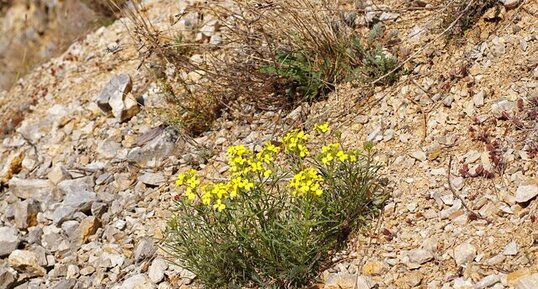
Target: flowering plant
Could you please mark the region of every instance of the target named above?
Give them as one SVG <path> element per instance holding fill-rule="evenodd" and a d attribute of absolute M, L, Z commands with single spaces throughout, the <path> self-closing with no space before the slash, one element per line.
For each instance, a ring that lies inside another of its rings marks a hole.
<path fill-rule="evenodd" d="M 338 142 L 326 142 L 331 138 L 328 123 L 315 126 L 313 136 L 301 130 L 292 130 L 283 137 L 281 147 L 267 141 L 257 153 L 244 145 L 229 146 L 227 153 L 229 170 L 226 181 L 213 183 L 203 179 L 200 172 L 189 170 L 178 175 L 176 183 L 183 191 L 177 202 L 176 216 L 169 222 L 166 244 L 180 265 L 195 273 L 204 285 L 216 288 L 255 285 L 265 288 L 273 286 L 287 288 L 305 285 L 316 275 L 322 264 L 328 260 L 329 253 L 342 247 L 351 232 L 375 213 L 383 201 L 376 179 L 378 167 L 373 160 L 373 151 L 371 145 L 365 146 L 363 150 L 347 150 Z M 317 146 L 311 139 L 322 140 Z"/>

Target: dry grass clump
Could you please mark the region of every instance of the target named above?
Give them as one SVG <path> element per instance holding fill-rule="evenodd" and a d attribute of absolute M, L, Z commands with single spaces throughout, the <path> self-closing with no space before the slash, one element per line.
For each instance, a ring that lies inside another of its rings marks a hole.
<path fill-rule="evenodd" d="M 145 17 L 141 6 L 136 5 L 126 12 L 136 26 L 132 31 L 145 59 L 152 63 L 152 69 L 162 85 L 169 105 L 165 110 L 173 110 L 164 117 L 171 123 L 178 124 L 187 132 L 196 134 L 207 128 L 223 109 L 243 109 L 246 103 L 257 109 L 291 106 L 300 101 L 315 101 L 334 89 L 338 83 L 349 81 L 368 82 L 392 71 L 398 64 L 397 59 L 387 52 L 381 39 L 388 39 L 381 25 L 376 25 L 368 35 L 361 35 L 355 27 L 356 14 L 342 11 L 335 1 L 291 0 L 287 1 L 272 1 L 262 5 L 256 1 L 237 1 L 232 4 L 206 3 L 189 7 L 179 15 L 177 21 L 184 21 L 187 31 L 160 31 Z M 204 33 L 210 22 L 215 24 L 209 28 L 216 30 L 222 41 L 217 43 Z M 397 72 L 383 78 L 382 84 L 389 84 L 397 79 Z"/>
<path fill-rule="evenodd" d="M 456 0 L 454 4 L 450 6 L 447 12 L 443 16 L 442 27 L 448 27 L 454 23 L 452 28 L 446 33 L 449 39 L 461 37 L 464 35 L 464 32 L 473 27 L 489 9 L 495 6 L 500 7 L 499 1 L 493 0 Z"/>

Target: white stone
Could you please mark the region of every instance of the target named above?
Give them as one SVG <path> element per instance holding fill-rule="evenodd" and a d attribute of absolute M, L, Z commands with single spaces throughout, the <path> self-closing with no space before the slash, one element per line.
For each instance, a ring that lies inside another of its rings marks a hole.
<path fill-rule="evenodd" d="M 483 90 L 473 96 L 473 104 L 477 107 L 482 107 L 484 105 L 484 101 L 485 93 Z"/>
<path fill-rule="evenodd" d="M 522 0 L 500 0 L 500 1 L 507 9 L 511 9 L 516 7 L 520 4 Z"/>
<path fill-rule="evenodd" d="M 418 248 L 420 249 L 414 249 L 410 251 L 409 251 L 408 255 L 409 257 L 409 261 L 413 263 L 422 264 L 427 262 L 433 259 L 433 254 L 428 250 L 422 249 Z"/>
<path fill-rule="evenodd" d="M 515 201 L 519 203 L 524 203 L 534 198 L 538 195 L 538 186 L 533 184 L 528 184 L 526 185 L 520 185 L 517 189 L 515 197 Z"/>
<path fill-rule="evenodd" d="M 538 288 L 538 273 L 535 273 L 531 275 L 528 275 L 518 278 L 512 285 L 514 289 L 534 289 Z"/>
<path fill-rule="evenodd" d="M 487 288 L 501 281 L 499 275 L 493 274 L 485 277 L 475 284 L 474 289 L 482 289 Z"/>
<path fill-rule="evenodd" d="M 511 256 L 517 255 L 518 249 L 517 243 L 514 241 L 513 241 L 509 243 L 505 246 L 503 253 L 504 255 Z"/>
<path fill-rule="evenodd" d="M 465 265 L 468 263 L 472 262 L 476 255 L 476 249 L 472 244 L 465 242 L 455 247 L 453 253 L 453 257 L 456 262 L 459 266 Z"/>
<path fill-rule="evenodd" d="M 131 277 L 125 280 L 122 284 L 120 288 L 123 289 L 154 289 L 155 287 L 153 283 L 146 276 L 142 274 L 138 274 Z"/>
<path fill-rule="evenodd" d="M 168 267 L 166 261 L 160 258 L 156 258 L 149 267 L 148 272 L 149 277 L 153 283 L 157 284 L 163 280 L 165 271 Z"/>
<path fill-rule="evenodd" d="M 411 153 L 411 157 L 412 157 L 420 161 L 424 161 L 428 158 L 427 157 L 426 153 L 421 150 L 418 150 Z"/>

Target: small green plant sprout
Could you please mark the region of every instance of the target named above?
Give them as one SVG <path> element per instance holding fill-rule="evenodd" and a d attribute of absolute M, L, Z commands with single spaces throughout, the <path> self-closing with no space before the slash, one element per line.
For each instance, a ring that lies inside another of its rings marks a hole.
<path fill-rule="evenodd" d="M 373 160 L 373 150 L 370 145 L 362 149 L 347 149 L 333 138 L 328 123 L 315 125 L 312 135 L 300 130 L 292 130 L 283 137 L 281 146 L 276 146 L 271 142 L 266 142 L 258 152 L 243 145 L 230 146 L 227 151 L 228 169 L 225 181 L 212 182 L 203 177 L 203 173 L 191 170 L 179 174 L 176 183 L 181 191 L 175 203 L 175 217 L 168 221 L 166 247 L 178 264 L 196 274 L 200 282 L 207 288 L 238 288 L 242 286 L 257 286 L 261 288 L 297 288 L 307 285 L 315 279 L 321 269 L 329 265 L 329 254 L 343 248 L 350 234 L 378 212 L 384 199 L 377 181 L 378 167 Z"/>

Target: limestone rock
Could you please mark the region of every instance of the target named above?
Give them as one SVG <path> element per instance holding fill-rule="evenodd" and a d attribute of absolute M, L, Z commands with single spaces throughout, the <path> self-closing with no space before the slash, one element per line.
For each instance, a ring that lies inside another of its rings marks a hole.
<path fill-rule="evenodd" d="M 17 248 L 20 242 L 17 230 L 15 228 L 7 227 L 0 227 L 0 257 L 3 257 L 8 255 L 14 250 Z"/>
<path fill-rule="evenodd" d="M 149 277 L 153 283 L 159 283 L 163 280 L 164 276 L 164 272 L 168 267 L 168 263 L 167 265 L 166 261 L 161 258 L 156 258 L 151 264 L 148 270 L 148 273 Z"/>
<path fill-rule="evenodd" d="M 163 174 L 161 173 L 143 173 L 145 174 L 139 176 L 138 179 L 141 182 L 147 185 L 154 186 L 158 186 L 164 183 L 165 183 L 165 178 Z"/>
<path fill-rule="evenodd" d="M 507 279 L 509 284 L 512 285 L 514 289 L 533 289 L 538 288 L 538 273 L 534 273 L 532 274 L 528 272 L 524 271 L 522 272 L 515 272 L 508 274 Z"/>
<path fill-rule="evenodd" d="M 17 279 L 15 273 L 7 269 L 9 268 L 4 267 L 0 267 L 0 288 L 12 288 L 12 287 Z"/>
<path fill-rule="evenodd" d="M 151 289 L 155 288 L 155 287 L 149 279 L 149 278 L 142 274 L 138 274 L 128 278 L 122 284 L 119 288 L 124 289 Z"/>
<path fill-rule="evenodd" d="M 22 199 L 33 199 L 37 200 L 41 202 L 47 200 L 51 196 L 54 189 L 53 184 L 47 180 L 35 179 L 21 179 L 17 177 L 13 177 L 8 184 L 9 188 L 14 194 L 16 196 Z"/>
<path fill-rule="evenodd" d="M 414 249 L 410 251 L 409 252 L 409 261 L 413 263 L 419 264 L 419 265 L 427 262 L 433 259 L 433 255 L 430 251 L 423 249 Z"/>
<path fill-rule="evenodd" d="M 90 236 L 92 236 L 97 230 L 97 229 L 101 227 L 101 221 L 94 216 L 89 216 L 82 221 L 77 229 L 73 233 L 72 241 L 75 246 L 79 246 L 87 242 Z"/>
<path fill-rule="evenodd" d="M 500 0 L 501 3 L 508 9 L 516 8 L 521 2 L 521 0 Z"/>
<path fill-rule="evenodd" d="M 29 227 L 35 226 L 37 223 L 37 214 L 39 211 L 39 206 L 37 202 L 30 199 L 28 199 L 21 202 L 16 203 L 14 206 L 14 211 L 15 223 L 18 229 L 26 229 Z"/>
<path fill-rule="evenodd" d="M 8 259 L 10 266 L 21 272 L 29 274 L 33 276 L 43 276 L 46 274 L 46 270 L 38 264 L 38 257 L 34 252 L 26 250 L 15 250 L 10 254 Z"/>
<path fill-rule="evenodd" d="M 516 202 L 520 203 L 524 203 L 529 201 L 534 198 L 538 195 L 538 186 L 534 184 L 529 184 L 525 185 L 520 185 L 517 189 L 515 197 Z"/>
<path fill-rule="evenodd" d="M 24 159 L 25 154 L 21 151 L 17 152 L 13 152 L 8 158 L 5 162 L 1 171 L 0 172 L 0 184 L 6 185 L 12 177 L 20 171 L 22 167 L 22 163 Z"/>
<path fill-rule="evenodd" d="M 324 289 L 356 289 L 358 275 L 354 274 L 342 273 L 333 273 L 328 276 L 326 283 L 325 281 Z"/>
<path fill-rule="evenodd" d="M 123 105 L 123 99 L 127 93 L 131 92 L 132 86 L 132 82 L 130 76 L 127 74 L 120 74 L 112 77 L 102 90 L 97 100 L 97 105 L 105 112 L 110 112 L 113 110 L 113 106 L 118 106 Z"/>
<path fill-rule="evenodd" d="M 112 79 L 106 84 L 96 102 L 101 110 L 107 113 L 111 113 L 118 121 L 123 122 L 128 120 L 138 113 L 139 109 L 138 101 L 129 93 L 132 89 L 132 82 L 130 76 L 127 74 L 120 74 L 112 77 Z"/>
<path fill-rule="evenodd" d="M 470 262 L 473 261 L 476 255 L 476 248 L 472 245 L 471 244 L 466 242 L 459 245 L 454 248 L 453 257 L 456 262 L 457 265 L 462 266 L 460 265 L 465 265 Z"/>
<path fill-rule="evenodd" d="M 136 147 L 130 150 L 127 156 L 127 161 L 134 162 L 143 167 L 157 167 L 162 164 L 164 160 L 182 148 L 182 143 L 176 142 L 180 139 L 178 133 L 173 129 L 165 129 L 161 134 L 146 143 L 141 147 Z"/>
<path fill-rule="evenodd" d="M 157 249 L 153 242 L 150 238 L 142 238 L 138 243 L 134 251 L 134 253 L 135 261 L 138 262 L 151 257 L 154 255 Z"/>

